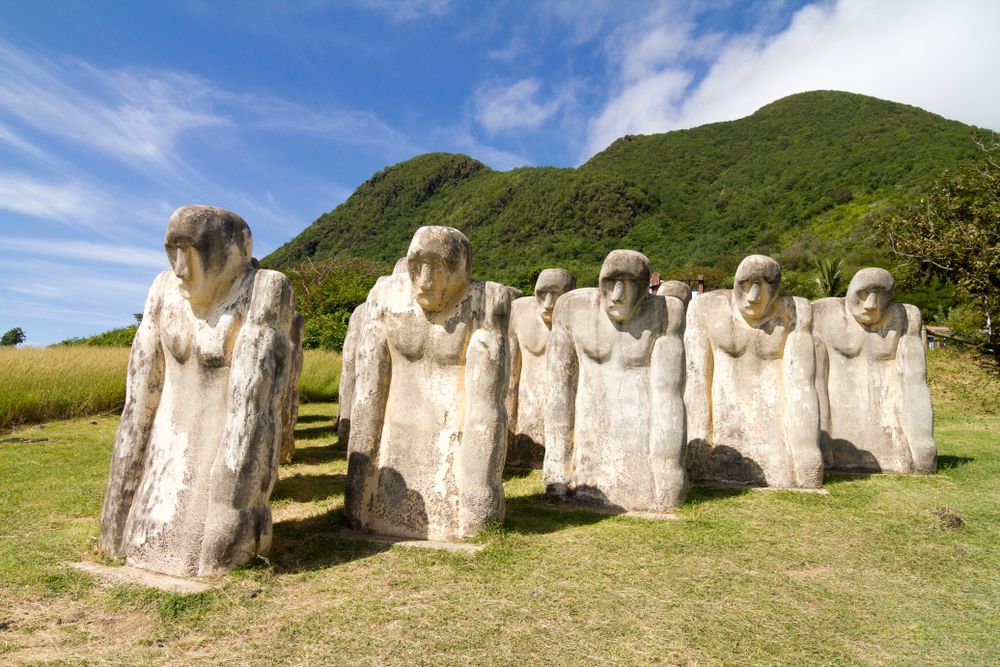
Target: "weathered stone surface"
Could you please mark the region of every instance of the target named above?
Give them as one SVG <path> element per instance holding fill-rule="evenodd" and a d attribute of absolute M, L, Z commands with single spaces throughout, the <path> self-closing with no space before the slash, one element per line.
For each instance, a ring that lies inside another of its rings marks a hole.
<path fill-rule="evenodd" d="M 290 359 L 289 375 L 283 400 L 281 414 L 282 422 L 281 443 L 279 453 L 279 462 L 283 464 L 290 462 L 295 450 L 295 428 L 298 414 L 299 396 L 298 388 L 303 362 L 304 317 L 296 311 L 289 334 Z"/>
<path fill-rule="evenodd" d="M 657 290 L 657 296 L 671 296 L 679 299 L 686 308 L 692 297 L 692 292 L 690 286 L 682 281 L 673 280 L 662 282 Z"/>
<path fill-rule="evenodd" d="M 798 297 L 780 297 L 780 266 L 770 257 L 755 255 L 744 258 L 737 270 L 734 289 L 707 292 L 693 299 L 688 308 L 685 341 L 687 368 L 685 399 L 688 422 L 688 466 L 693 480 L 793 488 L 814 488 L 822 484 L 823 466 L 819 445 L 819 417 L 815 381 L 811 312 L 809 302 Z"/>
<path fill-rule="evenodd" d="M 178 209 L 169 220 L 164 245 L 172 268 L 160 273 L 150 290 L 128 364 L 126 403 L 114 443 L 109 481 L 101 521 L 101 546 L 136 567 L 178 576 L 203 576 L 245 563 L 269 548 L 272 533 L 269 497 L 275 481 L 282 425 L 282 403 L 291 366 L 289 336 L 294 313 L 290 282 L 279 272 L 257 269 L 251 261 L 251 234 L 244 221 L 233 213 L 210 207 L 191 206 Z"/>
<path fill-rule="evenodd" d="M 936 469 L 936 447 L 933 435 L 933 413 L 926 377 L 926 353 L 922 338 L 921 313 L 915 306 L 893 303 L 895 281 L 889 272 L 878 268 L 867 268 L 858 272 L 851 281 L 846 298 L 825 298 L 812 303 L 817 366 L 816 387 L 820 402 L 821 444 L 825 466 L 831 469 L 862 472 L 931 473 Z"/>
<path fill-rule="evenodd" d="M 552 315 L 556 302 L 563 294 L 575 288 L 575 277 L 566 269 L 544 269 L 535 283 L 535 296 L 519 298 L 512 303 L 509 333 L 509 345 L 511 361 L 511 375 L 507 401 L 509 427 L 506 465 L 515 467 L 540 468 L 544 457 L 544 415 L 546 396 L 546 381 L 545 364 L 548 339 L 551 327 Z"/>
<path fill-rule="evenodd" d="M 338 390 L 338 411 L 335 421 L 338 437 L 338 443 L 345 446 L 349 443 L 352 404 L 357 373 L 356 366 L 358 349 L 361 335 L 367 322 L 368 301 L 382 289 L 379 287 L 388 280 L 389 276 L 382 276 L 377 279 L 365 302 L 356 307 L 349 320 L 341 355 L 342 367 Z M 404 257 L 396 261 L 391 275 L 408 275 L 407 259 Z"/>
<path fill-rule="evenodd" d="M 545 416 L 545 456 L 542 475 L 549 495 L 570 497 L 573 501 L 632 511 L 664 512 L 680 504 L 686 496 L 686 477 L 683 462 L 685 427 L 683 396 L 684 379 L 683 308 L 679 300 L 648 295 L 649 261 L 643 254 L 618 249 L 609 254 L 601 269 L 600 288 L 578 289 L 563 295 L 556 304 L 547 355 L 548 398 Z"/>
<path fill-rule="evenodd" d="M 369 294 L 367 318 L 356 360 L 357 376 L 353 400 L 345 510 L 352 527 L 377 533 L 434 540 L 448 540 L 472 536 L 490 520 L 503 520 L 504 500 L 501 480 L 506 444 L 506 416 L 504 402 L 508 379 L 507 333 L 511 294 L 503 285 L 471 281 L 471 250 L 466 236 L 451 228 L 434 226 L 417 229 L 407 254 L 408 276 L 392 275 Z"/>

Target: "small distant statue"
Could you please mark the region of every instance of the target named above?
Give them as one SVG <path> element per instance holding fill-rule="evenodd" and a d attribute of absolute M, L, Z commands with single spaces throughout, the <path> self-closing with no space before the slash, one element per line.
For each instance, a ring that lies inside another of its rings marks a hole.
<path fill-rule="evenodd" d="M 817 365 L 816 386 L 820 401 L 821 443 L 826 468 L 844 471 L 928 474 L 936 470 L 936 447 L 933 434 L 933 412 L 926 377 L 926 354 L 922 338 L 921 313 L 914 305 L 893 304 L 895 281 L 889 272 L 880 268 L 866 268 L 857 272 L 850 283 L 846 298 L 824 298 L 812 303 Z"/>
<path fill-rule="evenodd" d="M 631 250 L 615 250 L 606 257 L 600 272 L 600 288 L 578 289 L 561 296 L 555 308 L 547 355 L 548 397 L 545 419 L 545 452 L 543 476 L 547 495 L 566 496 L 575 501 L 628 511 L 667 512 L 685 499 L 687 484 L 683 458 L 685 440 L 683 314 L 681 301 L 648 294 L 650 267 L 647 257 Z"/>
<path fill-rule="evenodd" d="M 507 402 L 509 428 L 506 466 L 530 468 L 541 467 L 544 456 L 544 415 L 546 395 L 546 382 L 545 363 L 554 307 L 561 296 L 575 288 L 575 277 L 566 269 L 552 268 L 541 271 L 536 282 L 534 296 L 519 298 L 512 303 L 509 336 L 511 363 L 511 376 Z"/>
<path fill-rule="evenodd" d="M 816 392 L 811 309 L 807 299 L 780 295 L 780 265 L 770 257 L 753 254 L 742 261 L 737 270 L 733 290 L 715 290 L 695 297 L 688 308 L 685 347 L 687 358 L 687 383 L 685 397 L 688 420 L 688 466 L 693 480 L 789 488 L 819 488 L 823 478 L 823 464 L 819 446 L 819 410 Z"/>
<path fill-rule="evenodd" d="M 251 255 L 252 236 L 244 220 L 230 211 L 204 206 L 185 206 L 170 216 L 164 243 L 171 268 L 160 273 L 151 287 L 129 359 L 125 408 L 115 438 L 109 481 L 101 519 L 101 546 L 111 555 L 124 558 L 130 565 L 172 575 L 202 577 L 246 563 L 269 548 L 272 534 L 269 499 L 276 477 L 282 426 L 282 408 L 292 364 L 289 339 L 294 313 L 291 285 L 282 273 L 258 269 Z"/>
<path fill-rule="evenodd" d="M 356 357 L 356 378 L 351 416 L 345 510 L 352 527 L 382 534 L 437 540 L 452 540 L 474 535 L 490 521 L 501 521 L 505 510 L 501 479 L 506 446 L 506 416 L 504 402 L 508 380 L 507 332 L 510 303 L 509 289 L 497 283 L 471 281 L 471 246 L 460 231 L 438 225 L 418 228 L 407 251 L 407 275 L 393 275 L 369 295 L 366 322 Z"/>
<path fill-rule="evenodd" d="M 662 282 L 659 286 L 656 293 L 659 296 L 671 296 L 680 300 L 686 309 L 692 297 L 692 291 L 689 285 L 685 281 L 671 280 Z"/>

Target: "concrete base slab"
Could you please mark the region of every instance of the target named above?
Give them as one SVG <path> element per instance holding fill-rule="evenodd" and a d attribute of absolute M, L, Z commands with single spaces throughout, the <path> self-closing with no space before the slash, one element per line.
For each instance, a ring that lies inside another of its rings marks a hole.
<path fill-rule="evenodd" d="M 474 554 L 483 550 L 484 546 L 465 543 L 415 539 L 369 533 L 347 529 L 342 529 L 337 536 L 345 539 L 365 541 L 372 543 L 417 548 L 434 549 L 458 553 Z"/>
<path fill-rule="evenodd" d="M 581 511 L 614 516 L 621 516 L 651 520 L 677 520 L 680 518 L 674 513 L 664 513 L 637 511 L 630 511 L 595 505 L 591 505 L 556 499 L 533 501 L 533 505 L 540 508 L 561 511 Z"/>
<path fill-rule="evenodd" d="M 822 495 L 829 495 L 829 491 L 824 488 L 784 488 L 762 487 L 751 487 L 751 490 L 761 492 L 789 492 Z"/>
<path fill-rule="evenodd" d="M 129 566 L 119 566 L 115 567 L 86 562 L 69 563 L 71 567 L 88 573 L 109 584 L 135 584 L 142 585 L 173 593 L 188 594 L 205 592 L 213 588 L 211 584 L 205 581 L 182 578 L 148 571 Z"/>
<path fill-rule="evenodd" d="M 792 488 L 776 487 L 754 486 L 743 484 L 729 484 L 722 482 L 693 482 L 692 486 L 703 489 L 720 490 L 741 490 L 761 492 L 784 492 L 807 493 L 822 495 L 829 495 L 829 491 L 824 488 Z"/>

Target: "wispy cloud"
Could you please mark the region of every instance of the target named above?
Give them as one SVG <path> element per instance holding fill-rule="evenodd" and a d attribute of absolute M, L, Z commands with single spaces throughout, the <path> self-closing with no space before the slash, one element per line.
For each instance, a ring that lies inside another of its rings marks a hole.
<path fill-rule="evenodd" d="M 399 22 L 416 20 L 428 17 L 442 16 L 451 9 L 451 0 L 364 0 L 363 5 L 378 11 L 394 20 Z"/>
<path fill-rule="evenodd" d="M 522 129 L 533 130 L 556 114 L 572 96 L 572 90 L 568 87 L 546 101 L 537 100 L 542 84 L 536 77 L 522 79 L 511 84 L 496 82 L 481 85 L 474 94 L 473 98 L 476 120 L 491 134 L 506 130 Z"/>
<path fill-rule="evenodd" d="M 79 260 L 98 263 L 155 269 L 167 268 L 167 260 L 163 251 L 144 247 L 131 247 L 118 244 L 106 244 L 83 241 L 61 240 L 55 244 L 49 239 L 39 239 L 8 237 L 0 237 L 0 245 L 10 251 L 24 255 Z"/>
<path fill-rule="evenodd" d="M 176 145 L 186 132 L 230 124 L 231 120 L 211 110 L 212 87 L 194 75 L 173 72 L 141 73 L 122 70 L 102 70 L 80 62 L 58 63 L 22 52 L 0 40 L 0 110 L 40 133 L 50 135 L 95 149 L 122 161 L 165 169 L 176 169 Z"/>
<path fill-rule="evenodd" d="M 82 223 L 88 226 L 92 225 L 99 212 L 108 207 L 108 198 L 104 193 L 78 182 L 49 182 L 12 172 L 0 173 L 0 209 L 44 219 L 68 223 Z"/>
<path fill-rule="evenodd" d="M 1000 80 L 1000 47 L 993 33 L 1000 22 L 1000 4 L 987 0 L 945 4 L 929 0 L 840 0 L 811 4 L 797 11 L 788 27 L 775 35 L 773 18 L 768 15 L 744 33 L 728 35 L 708 34 L 696 36 L 688 23 L 671 21 L 661 12 L 619 34 L 610 53 L 619 73 L 604 108 L 590 120 L 581 162 L 624 134 L 660 132 L 745 116 L 771 101 L 798 92 L 820 89 L 845 90 L 916 105 L 937 113 L 993 128 L 1000 128 L 1000 87 L 985 83 Z"/>

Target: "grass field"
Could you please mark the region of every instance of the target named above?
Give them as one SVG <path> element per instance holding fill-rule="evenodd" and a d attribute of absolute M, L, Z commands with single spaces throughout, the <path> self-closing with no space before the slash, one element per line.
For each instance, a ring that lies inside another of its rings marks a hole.
<path fill-rule="evenodd" d="M 26 348 L 0 347 L 0 432 L 19 424 L 28 424 L 46 420 L 104 413 L 120 413 L 125 400 L 125 379 L 129 350 L 121 347 L 64 346 L 44 348 Z M 340 354 L 324 350 L 306 350 L 300 384 L 300 397 L 303 402 L 336 400 L 340 369 Z"/>
<path fill-rule="evenodd" d="M 296 432 L 300 446 L 291 465 L 283 466 L 274 497 L 275 548 L 268 560 L 219 578 L 216 590 L 184 597 L 135 586 L 104 587 L 64 563 L 93 558 L 115 417 L 103 416 L 23 428 L 10 436 L 45 441 L 0 443 L 0 664 L 78 664 L 643 664 L 1000 665 L 1000 381 L 972 365 L 968 357 L 933 353 L 930 377 L 938 414 L 939 473 L 929 477 L 834 477 L 827 480 L 828 496 L 783 492 L 694 490 L 674 521 L 654 521 L 555 509 L 544 502 L 538 472 L 507 477 L 508 519 L 477 539 L 486 548 L 474 556 L 382 546 L 340 539 L 345 458 L 332 427 L 333 403 L 303 405 Z"/>

